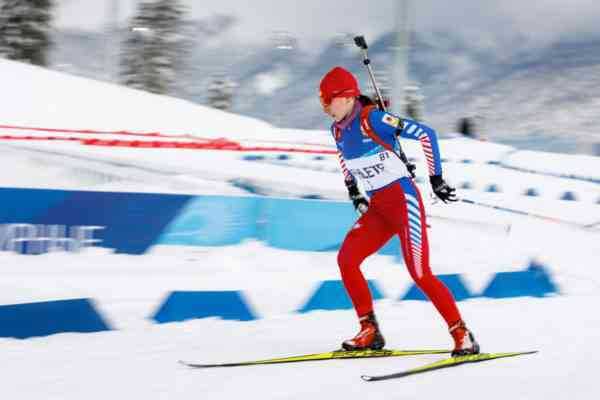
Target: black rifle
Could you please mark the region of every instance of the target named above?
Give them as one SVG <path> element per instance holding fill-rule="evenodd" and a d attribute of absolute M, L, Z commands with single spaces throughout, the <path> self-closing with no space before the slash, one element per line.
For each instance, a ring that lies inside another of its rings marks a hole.
<path fill-rule="evenodd" d="M 384 100 L 377 85 L 371 65 L 371 62 L 368 55 L 368 46 L 364 37 L 365 36 L 356 36 L 354 39 L 355 44 L 363 51 L 363 63 L 366 67 L 370 77 L 371 82 L 376 94 L 377 99 L 376 100 L 378 107 L 381 111 L 387 112 Z M 391 149 L 394 154 L 396 154 L 406 166 L 410 174 L 414 179 L 416 166 L 408 160 L 398 140 L 398 151 Z M 399 119 L 399 123 L 396 129 L 396 135 L 398 138 L 404 127 L 402 119 Z"/>

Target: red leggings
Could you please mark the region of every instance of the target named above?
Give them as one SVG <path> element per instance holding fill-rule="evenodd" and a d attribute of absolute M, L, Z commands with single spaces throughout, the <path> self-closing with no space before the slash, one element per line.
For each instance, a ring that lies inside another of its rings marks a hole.
<path fill-rule="evenodd" d="M 429 264 L 429 248 L 427 236 L 425 213 L 420 193 L 417 188 L 409 178 L 402 179 L 378 191 L 373 195 L 367 212 L 361 216 L 346 236 L 338 254 L 338 262 L 343 282 L 359 317 L 363 316 L 373 311 L 373 303 L 371 294 L 366 281 L 360 269 L 363 260 L 378 250 L 395 234 L 399 236 L 405 263 L 413 280 L 432 302 L 449 326 L 461 319 L 460 315 L 453 296 L 446 286 L 432 274 Z"/>

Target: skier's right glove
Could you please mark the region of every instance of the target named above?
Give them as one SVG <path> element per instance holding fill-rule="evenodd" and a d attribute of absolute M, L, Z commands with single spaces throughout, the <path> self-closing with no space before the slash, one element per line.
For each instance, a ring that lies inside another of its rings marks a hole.
<path fill-rule="evenodd" d="M 356 181 L 353 179 L 345 181 L 348 191 L 349 197 L 352 202 L 355 209 L 358 214 L 361 215 L 367 212 L 369 205 L 367 198 L 361 194 L 358 188 Z"/>

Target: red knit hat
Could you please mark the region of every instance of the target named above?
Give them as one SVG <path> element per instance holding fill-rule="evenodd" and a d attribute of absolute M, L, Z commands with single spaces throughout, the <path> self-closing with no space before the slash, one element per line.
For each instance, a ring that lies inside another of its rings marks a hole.
<path fill-rule="evenodd" d="M 356 78 L 347 70 L 338 66 L 328 72 L 322 79 L 320 85 L 320 94 L 321 102 L 325 105 L 329 105 L 335 97 L 355 97 L 360 95 L 360 92 Z"/>

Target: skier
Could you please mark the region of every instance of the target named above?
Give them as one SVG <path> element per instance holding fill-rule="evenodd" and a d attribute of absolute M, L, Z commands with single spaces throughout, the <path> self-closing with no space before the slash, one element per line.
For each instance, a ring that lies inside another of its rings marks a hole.
<path fill-rule="evenodd" d="M 371 99 L 361 94 L 357 81 L 351 73 L 341 67 L 334 67 L 320 81 L 320 99 L 324 112 L 334 119 L 331 129 L 338 151 L 338 155 L 350 198 L 360 217 L 345 237 L 338 255 L 338 263 L 344 285 L 352 301 L 360 323 L 360 331 L 354 338 L 344 341 L 341 346 L 346 350 L 381 349 L 385 343 L 373 310 L 372 296 L 360 268 L 362 261 L 380 248 L 395 234 L 399 236 L 404 259 L 411 276 L 420 289 L 427 295 L 446 322 L 454 343 L 453 356 L 479 353 L 479 345 L 463 321 L 452 294 L 443 283 L 432 274 L 429 263 L 429 249 L 424 208 L 420 193 L 412 178 L 414 166 L 401 157 L 397 137 L 419 140 L 426 156 L 431 185 L 434 192 L 444 203 L 456 201 L 455 189 L 449 186 L 442 177 L 440 154 L 435 131 L 427 126 L 409 119 L 402 119 L 375 107 Z M 362 184 L 368 197 L 364 196 L 358 189 L 357 178 Z"/>

